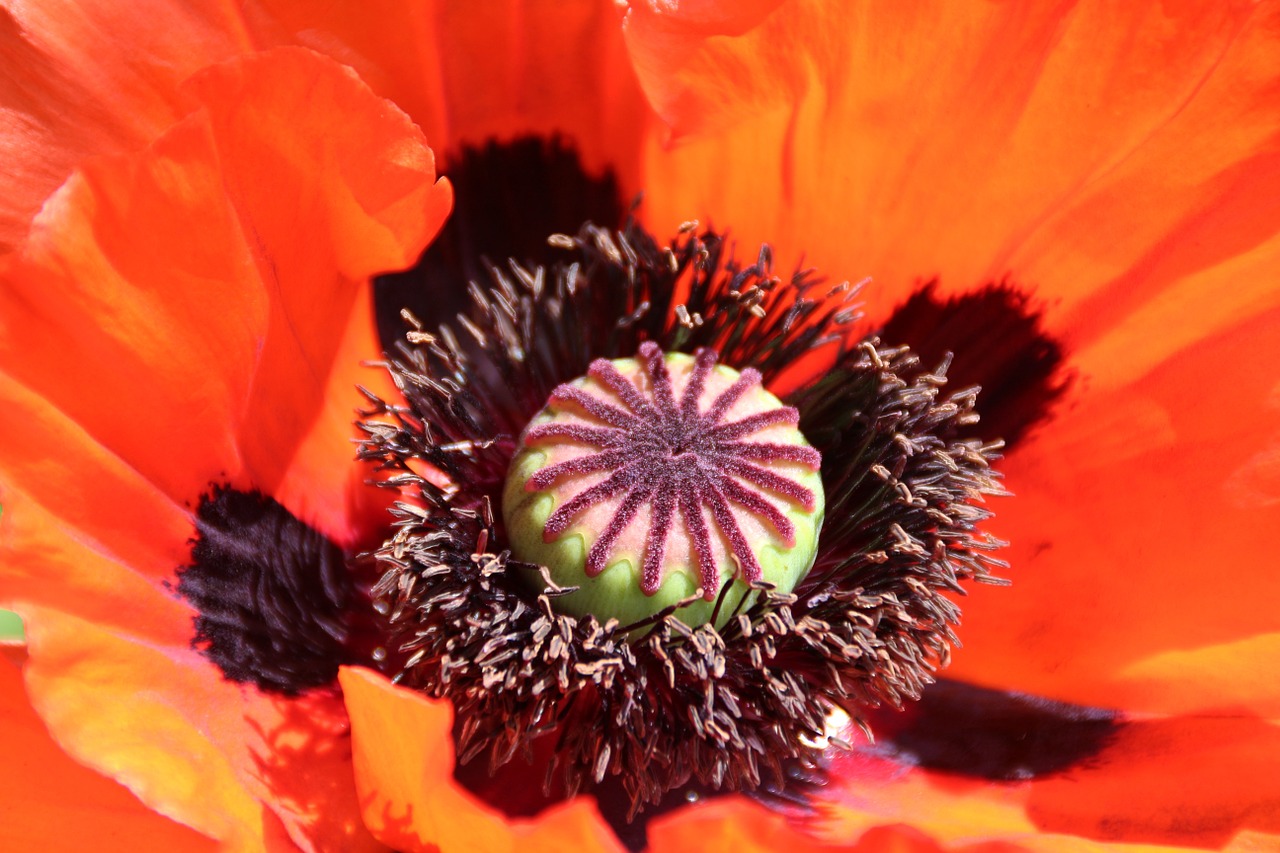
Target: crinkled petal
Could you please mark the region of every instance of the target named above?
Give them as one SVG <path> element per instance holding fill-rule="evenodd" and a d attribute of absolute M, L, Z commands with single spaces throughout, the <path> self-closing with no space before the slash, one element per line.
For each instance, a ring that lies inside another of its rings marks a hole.
<path fill-rule="evenodd" d="M 798 828 L 782 816 L 748 800 L 726 796 L 695 808 L 686 808 L 654 820 L 649 827 L 649 853 L 681 853 L 692 850 L 724 850 L 739 853 L 770 853 L 775 850 L 793 853 L 914 853 L 941 853 L 942 847 L 922 834 L 903 826 L 881 827 L 869 831 L 855 841 L 853 837 L 837 842 L 824 842 Z"/>
<path fill-rule="evenodd" d="M 491 137 L 507 140 L 526 134 L 561 135 L 575 144 L 592 174 L 613 168 L 630 194 L 639 191 L 640 128 L 653 121 L 622 43 L 619 11 L 612 3 L 589 0 L 509 0 L 479 16 L 470 7 L 446 2 L 403 3 L 392 1 L 326 4 L 281 0 L 239 4 L 210 1 L 145 0 L 124 4 L 103 0 L 57 0 L 36 4 L 7 3 L 0 20 L 0 136 L 0 168 L 8 188 L 0 204 L 0 253 L 19 244 L 39 206 L 86 157 L 135 151 L 155 139 L 185 113 L 179 87 L 202 67 L 273 46 L 301 44 L 355 68 L 377 93 L 392 100 L 427 132 L 437 151 L 451 152 L 464 144 L 481 145 Z"/>
<path fill-rule="evenodd" d="M 248 723 L 237 688 L 222 681 L 212 667 L 190 649 L 152 646 L 50 609 L 26 607 L 31 658 L 25 670 L 34 707 L 69 754 L 128 785 L 145 804 L 237 849 L 251 850 L 265 847 L 264 808 L 235 767 L 251 760 L 243 743 Z"/>
<path fill-rule="evenodd" d="M 251 48 L 250 37 L 244 30 L 235 3 L 175 3 L 168 0 L 142 0 L 125 4 L 102 0 L 55 0 L 37 3 L 5 2 L 0 10 L 0 157 L 6 188 L 0 203 L 0 252 L 20 244 L 31 218 L 49 194 L 87 157 L 134 151 L 159 135 L 185 112 L 177 98 L 178 85 L 197 70 Z"/>
<path fill-rule="evenodd" d="M 351 720 L 356 780 L 366 824 L 380 841 L 401 850 L 482 853 L 490 851 L 564 850 L 620 852 L 622 848 L 589 799 L 580 798 L 552 808 L 533 819 L 509 821 L 462 790 L 453 779 L 455 757 L 451 733 L 454 712 L 448 702 L 428 699 L 416 692 L 392 685 L 386 678 L 368 669 L 343 667 L 339 675 Z"/>
<path fill-rule="evenodd" d="M 1280 726 L 1249 718 L 1199 717 L 1134 722 L 1121 729 L 1113 743 L 1092 761 L 1065 774 L 1033 784 L 1026 807 L 1029 817 L 1044 831 L 1074 834 L 1108 841 L 1152 843 L 1209 848 L 1223 847 L 1243 830 L 1270 836 L 1273 844 L 1280 844 L 1280 778 L 1274 771 L 1280 764 Z"/>
<path fill-rule="evenodd" d="M 508 0 L 487 6 L 482 16 L 470 6 L 447 2 L 400 3 L 393 0 L 356 4 L 317 4 L 292 0 L 267 0 L 262 4 L 277 29 L 267 29 L 255 20 L 254 25 L 278 38 L 301 43 L 352 65 L 376 91 L 394 101 L 423 127 L 439 153 L 451 153 L 461 144 L 480 145 L 492 138 L 505 141 L 524 135 L 562 135 L 576 146 L 592 174 L 612 169 L 620 173 L 628 193 L 640 190 L 635 173 L 641 137 L 639 129 L 653 122 L 622 43 L 619 10 L 612 3 L 553 0 Z"/>
<path fill-rule="evenodd" d="M 193 501 L 212 479 L 243 477 L 257 488 L 300 496 L 342 494 L 351 471 L 331 461 L 350 457 L 353 413 L 361 401 L 349 388 L 379 377 L 350 356 L 372 357 L 379 352 L 368 310 L 365 276 L 410 263 L 448 211 L 449 187 L 436 181 L 430 152 L 413 123 L 374 97 L 350 74 L 306 51 L 289 49 L 215 69 L 192 84 L 199 108 L 128 168 L 112 160 L 76 177 L 48 204 L 0 294 L 3 322 L 0 362 L 13 378 L 44 397 L 179 504 Z M 350 539 L 344 502 L 327 500 L 294 509 L 340 541 Z M 157 439 L 170 445 L 157 453 Z"/>
<path fill-rule="evenodd" d="M 192 647 L 193 614 L 171 589 L 175 570 L 189 560 L 193 505 L 212 480 L 272 491 L 296 513 L 342 543 L 354 540 L 365 505 L 352 497 L 363 472 L 351 463 L 356 383 L 377 377 L 358 362 L 376 354 L 366 277 L 415 258 L 448 210 L 449 188 L 437 180 L 423 135 L 406 117 L 333 62 L 301 49 L 285 49 L 212 69 L 191 85 L 191 114 L 138 156 L 101 162 L 72 179 L 43 212 L 30 241 L 5 272 L 1 293 L 0 388 L 6 407 L 0 456 L 0 599 L 27 618 L 31 654 L 25 668 L 33 703 L 67 752 L 127 784 L 146 804 L 244 850 L 281 843 L 374 850 L 355 805 L 345 711 L 335 691 L 282 700 L 230 682 Z"/>
<path fill-rule="evenodd" d="M 1053 328 L 1093 327 L 1095 334 L 1181 277 L 1225 261 L 1264 242 L 1280 225 L 1276 183 L 1280 161 L 1279 9 L 1269 3 L 1130 3 L 1119 9 L 1102 2 L 1022 4 L 832 4 L 797 0 L 756 6 L 758 24 L 730 15 L 720 27 L 684 27 L 678 4 L 636 4 L 627 22 L 627 39 L 645 91 L 674 129 L 674 142 L 656 133 L 647 148 L 647 215 L 661 234 L 689 216 L 709 217 L 750 246 L 766 240 L 781 248 L 784 269 L 799 258 L 838 278 L 875 278 L 867 296 L 871 316 L 882 317 L 914 281 L 939 275 L 944 291 L 956 292 L 1011 273 L 1050 301 Z"/>
<path fill-rule="evenodd" d="M 74 762 L 49 736 L 42 721 L 30 708 L 17 666 L 7 660 L 0 660 L 0 747 L 5 757 L 4 773 L 0 775 L 0 814 L 0 846 L 7 850 L 73 851 L 90 849 L 104 853 L 131 853 L 141 848 L 189 853 L 214 850 L 212 841 L 153 812 L 117 783 Z"/>

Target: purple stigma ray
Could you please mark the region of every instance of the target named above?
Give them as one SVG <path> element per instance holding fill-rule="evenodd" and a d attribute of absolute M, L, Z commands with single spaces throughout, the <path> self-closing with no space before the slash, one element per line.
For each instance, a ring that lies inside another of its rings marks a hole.
<path fill-rule="evenodd" d="M 699 349 L 695 357 L 695 368 L 690 377 L 683 394 L 680 406 L 682 415 L 697 417 L 697 404 L 703 393 L 706 379 L 715 365 L 717 360 L 715 351 L 704 348 Z"/>
<path fill-rule="evenodd" d="M 605 429 L 598 428 L 575 424 L 559 424 L 552 423 L 538 425 L 530 428 L 525 435 L 526 443 L 535 443 L 539 441 L 558 439 L 568 439 L 572 441 L 603 447 L 609 446 L 611 441 L 616 440 L 616 435 Z"/>
<path fill-rule="evenodd" d="M 591 364 L 588 375 L 598 383 L 594 392 L 575 385 L 559 385 L 551 397 L 600 423 L 540 423 L 528 429 L 525 442 L 563 441 L 581 446 L 583 453 L 537 470 L 525 483 L 526 491 L 541 491 L 567 478 L 611 472 L 566 499 L 546 520 L 542 538 L 549 543 L 566 532 L 588 511 L 609 501 L 618 501 L 586 555 L 585 574 L 597 577 L 609 564 L 620 537 L 632 522 L 645 525 L 639 584 L 646 595 L 657 594 L 665 580 L 670 538 L 678 518 L 683 520 L 705 600 L 713 600 L 723 587 L 708 519 L 717 527 L 738 578 L 752 583 L 764 579 L 760 562 L 738 520 L 745 512 L 774 530 L 786 547 L 794 547 L 796 527 L 776 503 L 779 499 L 812 511 L 816 495 L 796 481 L 760 466 L 777 462 L 796 463 L 817 471 L 822 456 L 809 446 L 738 440 L 771 426 L 796 426 L 799 417 L 795 408 L 782 406 L 726 422 L 726 414 L 752 389 L 762 385 L 759 371 L 749 368 L 708 402 L 707 384 L 719 357 L 713 349 L 699 349 L 678 399 L 664 352 L 656 345 L 646 341 L 635 356 L 643 375 L 632 381 L 611 362 L 599 359 Z"/>
<path fill-rule="evenodd" d="M 750 388 L 761 382 L 761 376 L 758 371 L 748 368 L 742 372 L 739 378 L 714 401 L 706 416 L 710 420 L 717 423 L 739 398 Z"/>
<path fill-rule="evenodd" d="M 616 494 L 631 487 L 637 479 L 636 473 L 630 466 L 618 470 L 604 481 L 582 492 L 554 512 L 545 524 L 544 539 L 550 541 L 568 528 L 577 515 L 599 501 L 606 500 Z"/>
<path fill-rule="evenodd" d="M 655 494 L 653 515 L 647 536 L 642 575 L 641 588 L 647 594 L 653 595 L 659 590 L 662 580 L 662 563 L 666 548 L 667 532 L 670 528 L 675 502 L 672 490 L 660 488 Z"/>
<path fill-rule="evenodd" d="M 737 444 L 737 450 L 736 454 L 739 458 L 765 461 L 774 460 L 781 460 L 797 462 L 807 465 L 815 469 L 821 465 L 821 455 L 811 447 L 805 446 L 779 444 L 775 443 L 752 443 L 742 442 Z"/>
<path fill-rule="evenodd" d="M 795 426 L 798 422 L 798 412 L 793 408 L 784 408 L 771 411 L 762 412 L 742 420 L 722 425 L 716 428 L 713 433 L 714 438 L 724 440 L 732 440 L 757 431 L 768 426 L 779 425 Z"/>
<path fill-rule="evenodd" d="M 719 582 L 719 575 L 712 557 L 712 548 L 709 533 L 700 506 L 689 493 L 689 489 L 677 493 L 677 498 L 683 518 L 691 534 L 698 561 L 701 581 L 700 586 L 705 597 L 707 592 L 715 589 Z"/>
<path fill-rule="evenodd" d="M 627 458 L 625 453 L 619 452 L 594 454 L 567 460 L 563 462 L 543 468 L 530 477 L 526 485 L 526 490 L 531 491 L 546 489 L 564 476 L 575 476 L 605 470 L 612 470 Z"/>
<path fill-rule="evenodd" d="M 811 491 L 793 481 L 750 463 L 741 461 L 731 457 L 721 456 L 717 460 L 728 472 L 753 483 L 762 489 L 778 492 L 811 511 L 815 505 L 815 497 Z"/>
<path fill-rule="evenodd" d="M 659 347 L 651 342 L 646 342 L 640 346 L 639 353 L 645 360 L 647 369 L 653 383 L 653 396 L 662 417 L 669 419 L 675 415 L 675 401 L 670 376 L 666 366 L 664 354 Z"/>
<path fill-rule="evenodd" d="M 758 493 L 745 488 L 733 480 L 725 479 L 721 486 L 723 493 L 728 499 L 745 507 L 757 515 L 766 519 L 777 531 L 789 547 L 794 546 L 795 538 L 795 528 L 791 521 L 772 504 L 760 497 Z"/>
<path fill-rule="evenodd" d="M 654 489 L 641 486 L 632 489 L 626 496 L 615 514 L 588 553 L 585 570 L 588 577 L 598 576 L 607 566 L 607 559 L 615 541 L 642 506 L 653 494 Z"/>
<path fill-rule="evenodd" d="M 584 392 L 577 388 L 570 385 L 561 385 L 552 392 L 552 398 L 562 402 L 573 402 L 582 408 L 588 413 L 607 422 L 614 427 L 623 429 L 632 428 L 637 425 L 638 420 L 635 416 Z"/>
<path fill-rule="evenodd" d="M 599 380 L 620 396 L 632 411 L 638 413 L 648 413 L 652 411 L 652 406 L 640 393 L 631 382 L 626 379 L 611 362 L 605 359 L 597 359 L 591 363 L 588 371 L 589 375 Z"/>

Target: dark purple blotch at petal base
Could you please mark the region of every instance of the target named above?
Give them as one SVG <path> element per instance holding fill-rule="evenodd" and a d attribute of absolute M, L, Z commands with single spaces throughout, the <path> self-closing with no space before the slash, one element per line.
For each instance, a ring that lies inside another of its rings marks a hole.
<path fill-rule="evenodd" d="M 906 764 L 933 770 L 997 781 L 1018 781 L 1058 773 L 1090 760 L 1110 743 L 1123 723 L 1114 711 L 1069 704 L 1039 697 L 994 690 L 944 678 L 925 689 L 921 698 L 900 711 L 882 708 L 868 713 L 868 722 L 876 736 L 876 750 Z"/>
<path fill-rule="evenodd" d="M 348 608 L 354 597 L 354 586 L 341 551 L 319 532 L 301 521 L 276 501 L 255 491 L 247 492 L 217 485 L 201 498 L 196 513 L 196 537 L 192 540 L 191 563 L 178 571 L 177 591 L 196 608 L 194 646 L 218 666 L 228 680 L 253 684 L 265 691 L 291 695 L 334 682 L 340 664 L 347 662 Z"/>
<path fill-rule="evenodd" d="M 949 390 L 978 384 L 982 389 L 976 403 L 980 421 L 967 429 L 975 436 L 1002 438 L 1010 448 L 1050 416 L 1053 407 L 1066 391 L 1071 378 L 1064 370 L 1065 349 L 1045 329 L 1041 312 L 1033 304 L 1029 295 L 1013 283 L 1006 280 L 946 299 L 937 295 L 937 280 L 921 285 L 892 315 L 879 334 L 887 345 L 909 344 L 927 367 L 939 363 L 948 352 L 956 355 L 947 373 Z"/>
<path fill-rule="evenodd" d="M 488 280 L 487 263 L 503 265 L 509 257 L 532 264 L 551 264 L 560 254 L 546 243 L 549 233 L 573 233 L 586 220 L 608 227 L 621 226 L 627 211 L 613 173 L 588 174 L 571 144 L 562 138 L 528 136 L 505 142 L 492 141 L 443 153 L 439 170 L 453 183 L 455 203 L 447 222 L 412 269 L 389 273 L 375 278 L 375 298 L 379 330 L 384 347 L 389 350 L 404 337 L 405 325 L 399 313 L 405 308 L 431 325 L 466 313 L 469 306 L 468 283 Z"/>

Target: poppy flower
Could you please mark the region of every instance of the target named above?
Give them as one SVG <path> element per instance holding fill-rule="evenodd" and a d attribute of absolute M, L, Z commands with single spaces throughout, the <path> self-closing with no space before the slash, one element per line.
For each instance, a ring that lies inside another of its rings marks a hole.
<path fill-rule="evenodd" d="M 1272 377 L 1257 368 L 1275 348 L 1275 7 L 1132 6 L 1121 21 L 1088 3 L 1030 12 L 1002 7 L 924 12 L 763 3 L 721 14 L 714 5 L 633 11 L 625 32 L 640 86 L 675 138 L 645 114 L 625 66 L 605 50 L 619 35 L 598 9 L 576 21 L 520 20 L 507 70 L 531 62 L 524 113 L 493 82 L 494 33 L 475 24 L 448 29 L 451 47 L 386 13 L 305 21 L 305 12 L 267 8 L 238 30 L 200 13 L 157 17 L 146 47 L 172 78 L 243 50 L 226 32 L 253 32 L 256 45 L 297 38 L 348 63 L 417 121 L 463 176 L 462 144 L 554 129 L 578 145 L 589 174 L 613 165 L 624 193 L 647 190 L 641 216 L 660 235 L 691 214 L 730 227 L 740 246 L 774 245 L 778 270 L 806 261 L 832 274 L 876 277 L 865 293 L 868 326 L 922 349 L 956 350 L 953 378 L 978 377 L 995 403 L 981 414 L 1012 442 L 1003 469 L 1018 498 L 1002 502 L 995 530 L 1013 541 L 1014 590 L 965 600 L 964 649 L 946 681 L 901 716 L 875 715 L 880 742 L 833 760 L 812 828 L 834 844 L 920 848 L 1001 837 L 1031 847 L 1093 839 L 1213 847 L 1270 843 L 1277 827 L 1275 692 L 1266 664 L 1276 650 L 1265 534 L 1274 526 Z M 32 159 L 12 210 L 20 253 L 9 261 L 4 354 L 15 454 L 4 459 L 4 600 L 20 603 L 31 634 L 27 679 L 36 707 L 71 754 L 123 780 L 147 802 L 208 834 L 250 846 L 287 836 L 300 845 L 361 832 L 343 769 L 353 762 L 365 824 L 385 843 L 536 845 L 552 837 L 615 844 L 584 798 L 513 822 L 454 786 L 449 709 L 358 668 L 340 674 L 356 752 L 348 759 L 340 698 L 323 682 L 291 695 L 227 681 L 209 658 L 218 631 L 210 624 L 196 653 L 191 597 L 164 596 L 222 511 L 241 495 L 278 530 L 312 529 L 350 550 L 378 527 L 381 507 L 360 507 L 360 469 L 328 462 L 353 406 L 338 388 L 377 382 L 376 373 L 344 371 L 372 352 L 362 278 L 410 263 L 444 213 L 420 135 L 394 110 L 313 54 L 273 53 L 207 71 L 177 100 L 171 78 L 124 86 L 137 41 L 115 40 L 118 53 L 78 50 L 77 31 L 111 45 L 101 9 L 70 32 L 11 14 L 9 24 L 55 73 L 42 97 L 13 100 L 24 130 L 62 141 Z M 739 799 L 723 798 L 652 820 L 647 833 L 653 849 L 688 849 L 691 838 L 767 849 L 805 842 L 783 818 Z M 137 152 L 86 168 L 47 202 L 25 239 L 29 215 L 86 151 Z M 121 116 L 58 107 L 94 84 Z M 345 284 L 335 305 L 302 295 L 316 281 Z M 1240 584 L 1211 584 L 1206 574 L 1227 560 Z M 446 78 L 467 97 L 438 98 L 428 83 Z M 468 38 L 489 43 L 466 76 Z M 601 93 L 612 93 L 606 121 L 588 120 Z M 565 56 L 594 56 L 587 73 L 565 69 Z M 197 109 L 156 140 L 180 107 Z M 29 435 L 59 437 L 32 450 Z"/>

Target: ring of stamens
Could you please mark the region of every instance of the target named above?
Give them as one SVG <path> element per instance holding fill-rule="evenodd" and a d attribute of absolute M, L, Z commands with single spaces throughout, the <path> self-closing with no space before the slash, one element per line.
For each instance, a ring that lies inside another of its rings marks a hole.
<path fill-rule="evenodd" d="M 423 331 L 390 355 L 388 365 L 404 403 L 370 400 L 360 454 L 390 473 L 381 483 L 398 494 L 396 534 L 371 557 L 386 572 L 373 591 L 387 631 L 387 671 L 401 684 L 453 702 L 459 762 L 486 755 L 491 769 L 551 745 L 543 790 L 562 798 L 588 787 L 601 792 L 615 776 L 635 811 L 692 782 L 713 790 L 788 790 L 795 767 L 812 773 L 823 760 L 825 723 L 833 705 L 859 717 L 860 708 L 914 699 L 949 657 L 959 610 L 954 595 L 964 581 L 991 583 L 1000 541 L 983 532 L 987 497 L 1004 493 L 991 466 L 1001 446 L 972 438 L 976 388 L 944 394 L 946 363 L 930 372 L 907 347 L 884 347 L 875 337 L 839 350 L 830 370 L 811 372 L 812 353 L 847 337 L 857 320 L 848 286 L 829 287 L 807 269 L 784 282 L 772 274 L 767 246 L 753 264 L 736 261 L 720 236 L 686 231 L 664 246 L 633 223 L 620 232 L 585 225 L 576 237 L 555 238 L 573 249 L 568 262 L 534 273 L 515 264 L 492 270 L 493 284 L 472 290 L 473 311 L 460 330 Z M 764 590 L 732 618 L 691 627 L 673 606 L 655 615 L 650 632 L 639 637 L 626 623 L 560 611 L 565 596 L 549 587 L 531 596 L 524 582 L 530 567 L 514 557 L 513 525 L 495 520 L 492 509 L 522 488 L 532 469 L 511 489 L 513 441 L 561 382 L 588 371 L 589 355 L 618 359 L 646 339 L 674 353 L 710 346 L 727 362 L 754 365 L 771 386 L 788 387 L 809 441 L 822 452 L 824 501 L 830 505 L 815 566 L 790 595 Z"/>

